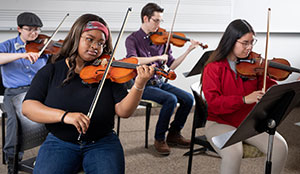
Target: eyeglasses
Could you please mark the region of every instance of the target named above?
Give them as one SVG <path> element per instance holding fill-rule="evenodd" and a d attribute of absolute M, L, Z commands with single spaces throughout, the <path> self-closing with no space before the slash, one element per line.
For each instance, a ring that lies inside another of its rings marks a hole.
<path fill-rule="evenodd" d="M 245 41 L 247 42 L 244 42 L 237 40 L 238 43 L 242 44 L 244 48 L 248 48 L 251 44 L 252 48 L 257 42 L 257 40 L 255 37 L 251 42 Z"/>
<path fill-rule="evenodd" d="M 41 32 L 41 29 L 39 28 L 33 27 L 27 28 L 23 27 L 21 28 L 29 32 Z"/>
<path fill-rule="evenodd" d="M 165 21 L 162 19 L 157 19 L 149 18 L 152 19 L 155 23 L 160 24 L 158 23 L 163 23 Z"/>
<path fill-rule="evenodd" d="M 85 37 L 81 36 L 83 39 L 84 37 L 84 41 L 87 45 L 91 46 L 94 45 L 95 42 L 97 46 L 101 48 L 105 48 L 106 44 L 105 46 L 105 41 L 100 41 L 98 42 L 92 38 L 87 36 Z"/>

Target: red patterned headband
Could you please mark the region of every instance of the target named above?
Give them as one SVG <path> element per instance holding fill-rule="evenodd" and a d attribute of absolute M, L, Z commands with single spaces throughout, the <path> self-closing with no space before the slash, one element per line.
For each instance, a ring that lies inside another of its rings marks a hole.
<path fill-rule="evenodd" d="M 84 28 L 83 32 L 91 30 L 99 30 L 103 32 L 105 34 L 106 40 L 108 40 L 109 32 L 106 26 L 101 23 L 98 21 L 89 21 L 86 25 L 85 30 Z"/>

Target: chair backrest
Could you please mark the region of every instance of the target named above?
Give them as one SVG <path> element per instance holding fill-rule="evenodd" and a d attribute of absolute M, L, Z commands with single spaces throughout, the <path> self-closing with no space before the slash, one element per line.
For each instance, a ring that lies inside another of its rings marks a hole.
<path fill-rule="evenodd" d="M 3 85 L 2 78 L 2 74 L 0 69 L 0 95 L 3 96 L 4 94 L 5 87 Z"/>
<path fill-rule="evenodd" d="M 1 69 L 0 71 L 0 111 L 3 112 L 4 111 L 3 104 L 4 95 L 5 87 L 3 85 L 2 78 Z"/>
<path fill-rule="evenodd" d="M 195 128 L 198 128 L 205 127 L 206 122 L 207 118 L 207 105 L 205 100 L 200 93 L 200 82 L 197 82 L 193 84 L 192 83 L 191 88 L 192 92 L 194 96 L 195 101 L 195 105 L 194 120 Z"/>
<path fill-rule="evenodd" d="M 48 133 L 48 131 L 45 126 L 46 125 L 38 123 L 30 120 L 22 114 L 22 103 L 26 93 L 21 93 L 13 98 L 13 104 L 15 108 L 17 115 L 17 122 L 18 120 L 17 129 L 18 134 L 17 136 L 18 140 L 17 144 L 20 151 L 24 151 L 35 147 L 41 145 L 44 141 Z"/>

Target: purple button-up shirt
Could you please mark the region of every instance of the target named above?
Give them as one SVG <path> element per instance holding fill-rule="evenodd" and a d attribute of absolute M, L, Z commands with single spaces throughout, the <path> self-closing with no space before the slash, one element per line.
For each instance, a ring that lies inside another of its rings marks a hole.
<path fill-rule="evenodd" d="M 138 31 L 134 32 L 130 35 L 127 38 L 125 44 L 127 52 L 126 58 L 127 57 L 146 57 L 159 56 L 164 54 L 164 52 L 166 45 L 156 45 L 151 42 L 150 37 L 151 36 L 147 35 L 141 28 Z M 175 59 L 172 55 L 172 51 L 170 46 L 168 51 L 168 53 L 167 51 L 168 57 L 167 65 L 169 68 Z M 162 61 L 157 61 L 150 63 L 152 64 L 156 64 L 157 69 L 158 68 L 162 68 Z M 155 75 L 150 79 L 154 80 L 155 79 L 159 79 L 160 77 L 156 75 Z"/>
<path fill-rule="evenodd" d="M 140 28 L 138 31 L 134 32 L 130 35 L 127 38 L 125 44 L 127 52 L 126 58 L 127 57 L 147 57 L 158 56 L 163 55 L 166 45 L 153 45 L 150 39 L 150 36 L 148 35 Z M 172 51 L 170 47 L 169 48 L 168 53 L 167 51 L 168 57 L 167 66 L 170 67 L 170 66 L 173 62 L 175 60 L 173 56 L 172 55 Z M 161 61 L 157 61 L 150 64 L 156 64 L 156 67 L 161 68 L 162 64 L 162 62 Z"/>

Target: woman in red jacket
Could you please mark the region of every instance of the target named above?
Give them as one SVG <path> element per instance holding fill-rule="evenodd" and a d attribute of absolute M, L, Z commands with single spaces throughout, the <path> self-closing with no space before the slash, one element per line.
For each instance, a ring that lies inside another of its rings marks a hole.
<path fill-rule="evenodd" d="M 236 71 L 236 62 L 237 58 L 247 58 L 253 47 L 256 42 L 254 30 L 247 21 L 238 19 L 230 23 L 223 35 L 217 49 L 213 52 L 205 66 L 202 79 L 202 87 L 208 106 L 208 116 L 205 130 L 205 134 L 211 144 L 221 157 L 221 174 L 238 174 L 240 170 L 241 161 L 243 153 L 243 149 L 242 142 L 237 143 L 221 150 L 216 147 L 212 142 L 212 137 L 228 132 L 237 128 L 252 109 L 255 104 L 259 101 L 264 94 L 262 90 L 263 78 L 259 76 L 255 79 L 249 79 L 238 75 Z M 283 169 L 287 157 L 288 149 L 287 144 L 283 137 L 276 131 L 274 138 L 272 162 L 272 173 L 280 173 Z M 263 133 L 245 140 L 247 143 L 255 146 L 264 153 L 267 153 L 267 149 L 268 133 Z M 267 88 L 277 83 L 276 82 L 268 78 L 267 79 Z"/>

